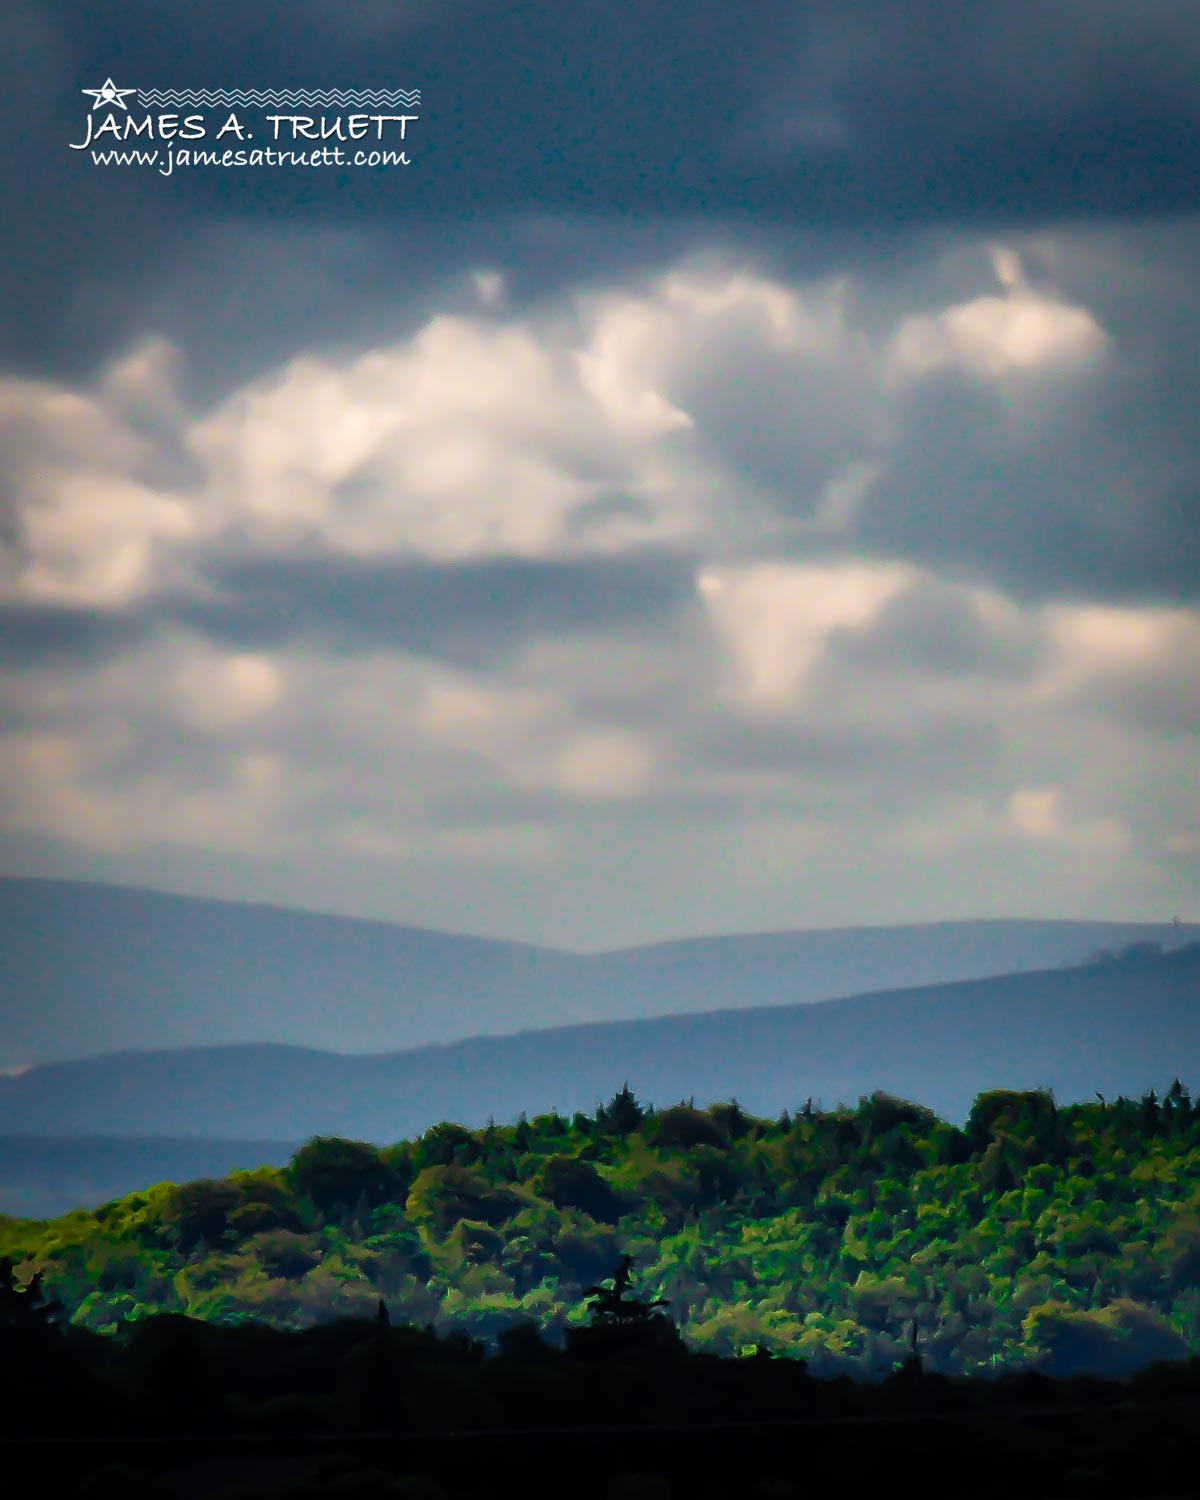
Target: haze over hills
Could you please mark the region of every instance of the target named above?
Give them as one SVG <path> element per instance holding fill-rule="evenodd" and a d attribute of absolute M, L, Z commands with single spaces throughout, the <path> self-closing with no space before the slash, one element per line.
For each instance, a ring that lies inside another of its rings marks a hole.
<path fill-rule="evenodd" d="M 752 1113 L 771 1115 L 801 1106 L 809 1095 L 829 1106 L 880 1089 L 926 1104 L 947 1118 L 962 1121 L 977 1093 L 992 1088 L 1052 1088 L 1063 1101 L 1165 1089 L 1175 1075 L 1200 1086 L 1200 943 L 1156 957 L 884 992 L 824 1003 L 722 1011 L 541 1030 L 369 1057 L 265 1045 L 132 1053 L 44 1066 L 0 1081 L 0 1134 L 216 1137 L 285 1141 L 330 1132 L 386 1143 L 416 1134 L 443 1118 L 474 1126 L 552 1109 L 590 1111 L 626 1079 L 639 1097 L 662 1107 L 688 1095 L 703 1103 L 735 1097 Z"/>
<path fill-rule="evenodd" d="M 0 1134 L 0 1213 L 13 1217 L 36 1218 L 53 1217 L 79 1207 L 93 1207 L 162 1181 L 184 1182 L 226 1176 L 233 1171 L 261 1165 L 283 1166 L 302 1142 L 253 1141 L 200 1138 L 26 1136 Z"/>
<path fill-rule="evenodd" d="M 342 1052 L 379 1053 L 527 1029 L 826 1000 L 851 994 L 1048 968 L 1144 939 L 1183 941 L 1200 929 L 1111 922 L 991 920 L 699 938 L 598 954 L 576 954 L 512 942 L 447 934 L 387 923 L 99 884 L 0 878 L 0 987 L 5 1009 L 0 1034 L 0 1069 L 122 1051 L 267 1042 Z"/>

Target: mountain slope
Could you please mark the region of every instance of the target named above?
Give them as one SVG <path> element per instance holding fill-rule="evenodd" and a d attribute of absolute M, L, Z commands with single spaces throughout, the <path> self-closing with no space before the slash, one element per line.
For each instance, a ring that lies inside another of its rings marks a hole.
<path fill-rule="evenodd" d="M 722 1011 L 520 1033 L 377 1056 L 345 1056 L 275 1045 L 132 1053 L 40 1067 L 0 1082 L 0 1134 L 205 1136 L 284 1141 L 319 1133 L 345 1134 L 384 1143 L 412 1135 L 445 1118 L 471 1125 L 549 1110 L 590 1111 L 625 1079 L 640 1097 L 661 1106 L 693 1094 L 700 1103 L 735 1097 L 757 1115 L 794 1109 L 810 1095 L 830 1105 L 879 1089 L 921 1101 L 947 1118 L 961 1121 L 978 1092 L 997 1087 L 1050 1087 L 1064 1100 L 1165 1088 L 1174 1075 L 1200 1084 L 1200 944 L 1155 958 L 886 992 L 825 1003 Z"/>
<path fill-rule="evenodd" d="M 1167 932 L 1144 925 L 1077 922 L 983 921 L 704 938 L 595 955 L 577 955 L 526 945 L 250 904 L 199 899 L 106 885 L 0 878 L 0 1068 L 140 1048 L 168 1048 L 265 1041 L 342 1051 L 375 1053 L 521 1029 L 718 1009 L 806 1002 L 877 990 L 1046 968 Z"/>

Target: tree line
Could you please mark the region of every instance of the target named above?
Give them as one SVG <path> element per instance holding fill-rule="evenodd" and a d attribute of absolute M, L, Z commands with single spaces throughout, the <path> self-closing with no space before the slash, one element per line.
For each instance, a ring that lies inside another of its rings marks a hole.
<path fill-rule="evenodd" d="M 960 1129 L 918 1105 L 877 1092 L 852 1107 L 822 1108 L 811 1100 L 773 1120 L 750 1116 L 735 1103 L 645 1108 L 626 1085 L 589 1115 L 552 1113 L 474 1129 L 444 1121 L 415 1139 L 384 1147 L 334 1138 L 314 1138 L 284 1168 L 243 1171 L 221 1180 L 157 1185 L 100 1207 L 41 1222 L 0 1220 L 0 1255 L 9 1257 L 18 1287 L 32 1278 L 75 1329 L 121 1337 L 158 1313 L 209 1323 L 303 1330 L 340 1318 L 372 1319 L 382 1299 L 395 1322 L 496 1345 L 511 1326 L 529 1326 L 552 1348 L 589 1325 L 595 1289 L 627 1255 L 636 1270 L 635 1299 L 669 1304 L 671 1323 L 691 1352 L 732 1356 L 756 1349 L 802 1361 L 812 1376 L 882 1380 L 912 1356 L 913 1329 L 924 1369 L 955 1378 L 1024 1369 L 1062 1378 L 1087 1372 L 1118 1379 L 1147 1364 L 1200 1354 L 1200 1111 L 1178 1079 L 1160 1096 L 1059 1105 L 1047 1091 L 983 1093 Z"/>

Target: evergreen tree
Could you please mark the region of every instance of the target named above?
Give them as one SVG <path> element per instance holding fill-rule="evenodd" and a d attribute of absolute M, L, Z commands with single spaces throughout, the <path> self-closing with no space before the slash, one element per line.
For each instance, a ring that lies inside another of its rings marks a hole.
<path fill-rule="evenodd" d="M 645 1117 L 645 1112 L 626 1083 L 615 1094 L 607 1106 L 602 1106 L 597 1115 L 597 1122 L 605 1133 L 623 1138 L 638 1131 Z"/>

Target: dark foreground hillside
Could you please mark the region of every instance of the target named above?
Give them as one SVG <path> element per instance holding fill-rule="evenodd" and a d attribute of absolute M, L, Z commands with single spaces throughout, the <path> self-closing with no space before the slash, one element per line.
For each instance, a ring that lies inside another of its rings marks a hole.
<path fill-rule="evenodd" d="M 1158 1368 L 1132 1380 L 1055 1382 L 1035 1375 L 969 1382 L 931 1376 L 913 1356 L 876 1384 L 815 1380 L 802 1360 L 756 1355 L 730 1360 L 686 1351 L 665 1315 L 632 1298 L 600 1304 L 608 1283 L 593 1300 L 591 1320 L 559 1351 L 518 1323 L 491 1352 L 469 1340 L 374 1320 L 342 1320 L 300 1333 L 282 1333 L 251 1323 L 225 1329 L 170 1315 L 147 1318 L 116 1340 L 39 1324 L 9 1298 L 0 1330 L 0 1431 L 9 1476 L 22 1474 L 23 1493 L 114 1500 L 310 1500 L 323 1496 L 377 1500 L 381 1497 L 578 1496 L 584 1500 L 794 1500 L 815 1494 L 918 1493 L 936 1499 L 1194 1495 L 1194 1429 L 1200 1413 L 1200 1361 Z"/>

